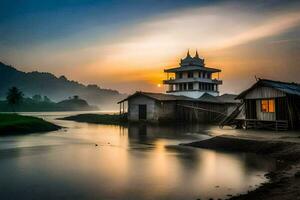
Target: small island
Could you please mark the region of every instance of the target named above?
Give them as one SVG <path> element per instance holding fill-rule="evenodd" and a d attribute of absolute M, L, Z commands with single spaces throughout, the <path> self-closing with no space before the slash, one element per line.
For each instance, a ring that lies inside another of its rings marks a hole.
<path fill-rule="evenodd" d="M 119 115 L 117 114 L 77 114 L 79 115 L 75 115 L 62 118 L 57 118 L 60 120 L 67 120 L 79 122 L 83 122 L 97 124 L 116 125 L 122 125 L 126 124 L 127 120 Z"/>
<path fill-rule="evenodd" d="M 0 114 L 0 136 L 4 135 L 21 134 L 33 133 L 42 132 L 54 131 L 60 129 L 61 127 L 59 126 L 46 121 L 40 118 L 29 116 L 24 116 L 16 114 Z"/>

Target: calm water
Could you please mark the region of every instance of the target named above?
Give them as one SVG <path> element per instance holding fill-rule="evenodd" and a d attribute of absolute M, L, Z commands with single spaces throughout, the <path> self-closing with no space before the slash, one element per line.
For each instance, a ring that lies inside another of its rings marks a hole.
<path fill-rule="evenodd" d="M 136 126 L 124 128 L 118 126 L 96 125 L 57 120 L 54 119 L 71 113 L 38 113 L 37 115 L 67 128 L 59 131 L 42 134 L 35 134 L 24 136 L 0 137 L 0 199 L 86 199 L 121 200 L 183 199 L 190 199 L 223 198 L 230 194 L 242 193 L 255 188 L 266 180 L 263 175 L 269 170 L 273 168 L 273 162 L 265 158 L 249 154 L 237 154 L 177 146 L 181 143 L 210 138 L 209 133 L 213 132 L 216 127 L 156 127 Z"/>

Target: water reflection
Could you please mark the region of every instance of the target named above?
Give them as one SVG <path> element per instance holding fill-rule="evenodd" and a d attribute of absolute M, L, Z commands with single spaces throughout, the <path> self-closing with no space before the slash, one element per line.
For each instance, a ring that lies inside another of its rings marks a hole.
<path fill-rule="evenodd" d="M 49 117 L 48 119 L 68 128 L 60 131 L 43 134 L 37 134 L 25 136 L 17 136 L 1 138 L 0 145 L 0 194 L 3 199 L 125 199 L 175 199 L 222 198 L 229 194 L 242 193 L 265 181 L 263 174 L 268 170 L 274 167 L 273 162 L 267 159 L 250 154 L 237 154 L 185 147 L 177 145 L 180 143 L 209 138 L 207 133 L 212 129 L 208 127 L 196 126 L 183 127 L 131 126 L 127 128 L 116 126 L 97 125 L 64 121 L 59 121 Z"/>

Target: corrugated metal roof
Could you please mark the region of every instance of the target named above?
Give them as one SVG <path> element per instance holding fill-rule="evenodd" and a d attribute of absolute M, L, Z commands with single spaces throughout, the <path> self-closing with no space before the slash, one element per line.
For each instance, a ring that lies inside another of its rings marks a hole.
<path fill-rule="evenodd" d="M 227 103 L 240 103 L 241 101 L 237 99 L 234 99 L 238 96 L 234 94 L 225 94 L 215 97 L 222 102 Z"/>
<path fill-rule="evenodd" d="M 300 84 L 294 83 L 290 83 L 277 81 L 262 79 L 263 84 L 264 84 L 273 88 L 289 94 L 296 95 L 300 96 Z"/>
<path fill-rule="evenodd" d="M 117 103 L 120 103 L 128 100 L 129 99 L 134 97 L 140 95 L 146 96 L 152 99 L 159 101 L 192 101 L 196 102 L 215 103 L 221 103 L 219 104 L 228 103 L 237 103 L 241 102 L 238 100 L 234 100 L 234 98 L 237 96 L 235 95 L 227 94 L 216 97 L 208 93 L 204 93 L 201 97 L 197 99 L 184 96 L 174 95 L 159 93 L 143 92 L 139 91 L 131 95 L 119 102 Z"/>
<path fill-rule="evenodd" d="M 216 103 L 221 103 L 221 101 L 216 97 L 208 93 L 204 93 L 199 99 L 199 101 L 203 102 Z"/>
<path fill-rule="evenodd" d="M 155 99 L 162 101 L 179 100 L 195 100 L 195 99 L 184 96 L 174 95 L 159 93 L 142 92 L 141 92 L 142 94 L 152 98 Z"/>
<path fill-rule="evenodd" d="M 219 96 L 215 96 L 211 95 L 208 93 L 204 93 L 199 99 L 199 101 L 205 102 L 216 103 L 240 103 L 240 100 L 236 100 L 237 95 L 231 94 L 224 94 Z"/>
<path fill-rule="evenodd" d="M 236 98 L 236 99 L 240 99 L 242 98 L 249 92 L 255 88 L 261 86 L 270 87 L 277 90 L 281 91 L 287 94 L 300 96 L 300 84 L 296 83 L 291 83 L 278 81 L 263 79 L 259 79 L 255 84 L 248 89 L 239 94 Z"/>
<path fill-rule="evenodd" d="M 181 100 L 192 101 L 197 101 L 197 99 L 190 98 L 185 96 L 172 95 L 168 94 L 159 93 L 143 92 L 139 91 L 129 96 L 125 99 L 117 103 L 120 103 L 124 101 L 126 101 L 131 98 L 140 95 L 147 96 L 147 97 L 160 101 L 173 101 L 178 100 L 183 101 Z"/>

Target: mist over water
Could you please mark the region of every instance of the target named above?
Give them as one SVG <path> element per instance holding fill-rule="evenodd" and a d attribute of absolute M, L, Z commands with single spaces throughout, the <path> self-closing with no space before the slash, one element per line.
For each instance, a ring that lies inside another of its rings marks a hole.
<path fill-rule="evenodd" d="M 1 199 L 111 199 L 115 200 L 134 199 L 148 200 L 153 199 L 172 199 L 223 198 L 230 194 L 242 193 L 253 189 L 265 181 L 264 174 L 275 167 L 273 161 L 253 154 L 222 152 L 181 146 L 177 144 L 210 138 L 210 134 L 216 127 L 205 126 L 173 127 L 135 126 L 124 127 L 105 125 L 98 125 L 58 120 L 54 119 L 75 113 L 36 113 L 34 114 L 67 128 L 54 132 L 21 136 L 0 137 L 0 181 L 0 193 Z"/>

